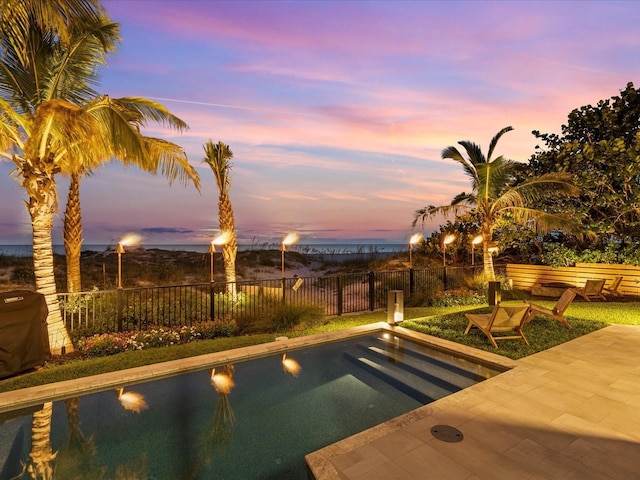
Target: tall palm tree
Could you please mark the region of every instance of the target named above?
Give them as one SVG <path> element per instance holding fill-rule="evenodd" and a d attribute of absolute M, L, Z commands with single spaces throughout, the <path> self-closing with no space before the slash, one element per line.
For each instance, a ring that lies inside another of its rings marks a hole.
<path fill-rule="evenodd" d="M 495 280 L 495 275 L 492 256 L 489 249 L 492 245 L 494 231 L 499 221 L 506 219 L 529 227 L 540 233 L 558 229 L 577 229 L 577 223 L 564 214 L 543 211 L 530 206 L 536 201 L 551 196 L 576 195 L 579 189 L 570 182 L 570 177 L 563 174 L 548 174 L 517 184 L 515 180 L 515 173 L 518 164 L 501 156 L 491 159 L 497 144 L 502 135 L 514 129 L 510 126 L 502 129 L 491 140 L 486 158 L 477 144 L 469 141 L 458 142 L 465 150 L 467 157 L 463 156 L 454 145 L 444 149 L 441 155 L 443 159 L 451 159 L 461 164 L 466 175 L 471 179 L 472 192 L 458 194 L 448 206 L 430 206 L 417 210 L 414 215 L 413 226 L 420 219 L 425 220 L 439 214 L 456 216 L 473 210 L 479 215 L 481 232 L 483 239 L 484 274 L 486 280 Z"/>
<path fill-rule="evenodd" d="M 20 0 L 3 3 L 0 43 L 2 55 L 0 59 L 0 155 L 11 158 L 16 165 L 13 175 L 26 190 L 33 230 L 33 256 L 37 290 L 44 294 L 49 308 L 48 327 L 52 351 L 57 354 L 63 346 L 70 352 L 73 348 L 61 317 L 55 285 L 51 231 L 58 204 L 55 175 L 61 173 L 73 176 L 69 217 L 79 221 L 79 196 L 77 192 L 80 175 L 113 157 L 155 173 L 160 171 L 171 181 L 177 178 L 186 183 L 190 178 L 199 189 L 199 180 L 195 169 L 190 166 L 183 150 L 177 144 L 141 135 L 141 129 L 150 121 L 160 123 L 180 131 L 188 128 L 183 121 L 169 113 L 165 107 L 149 100 L 133 97 L 115 99 L 98 95 L 90 86 L 96 83 L 98 68 L 119 39 L 119 27 L 107 18 L 98 2 L 91 0 Z M 80 248 L 73 243 L 81 238 L 81 224 L 69 224 L 64 243 L 79 255 Z M 73 291 L 80 288 L 79 265 L 72 260 L 69 284 Z"/>
<path fill-rule="evenodd" d="M 26 204 L 31 218 L 33 233 L 33 257 L 37 291 L 44 294 L 49 311 L 48 323 L 51 350 L 56 353 L 64 347 L 70 352 L 73 348 L 63 323 L 57 298 L 53 265 L 51 230 L 58 203 L 55 175 L 74 164 L 73 158 L 89 160 L 108 152 L 107 138 L 95 118 L 88 122 L 84 111 L 77 107 L 76 101 L 84 96 L 94 77 L 95 66 L 103 61 L 118 37 L 118 27 L 106 18 L 99 3 L 94 0 L 2 0 L 0 12 L 0 149 L 2 157 L 11 159 L 17 165 L 12 174 L 25 189 L 27 196 Z M 76 84 L 68 78 L 79 79 Z"/>
<path fill-rule="evenodd" d="M 229 146 L 220 141 L 216 145 L 210 140 L 204 145 L 205 157 L 202 162 L 209 164 L 214 174 L 219 191 L 218 209 L 220 230 L 228 235 L 228 241 L 222 246 L 225 271 L 225 276 L 227 284 L 227 292 L 235 296 L 236 290 L 236 279 L 235 264 L 237 253 L 237 241 L 233 211 L 229 195 L 231 184 L 230 172 L 231 168 L 230 160 L 233 158 L 233 154 Z"/>

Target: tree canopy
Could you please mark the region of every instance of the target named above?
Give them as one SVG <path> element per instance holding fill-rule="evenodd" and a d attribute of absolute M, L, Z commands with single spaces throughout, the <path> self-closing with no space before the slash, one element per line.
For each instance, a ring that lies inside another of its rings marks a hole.
<path fill-rule="evenodd" d="M 565 203 L 563 209 L 572 211 L 577 218 L 581 218 L 585 228 L 595 233 L 603 244 L 613 240 L 623 244 L 638 240 L 640 236 L 640 91 L 630 82 L 618 95 L 598 102 L 596 106 L 587 105 L 573 110 L 568 116 L 567 123 L 562 126 L 561 135 L 532 131 L 533 135 L 542 142 L 530 160 L 530 174 L 537 175 L 555 172 L 564 172 L 573 175 L 582 192 L 579 198 Z"/>

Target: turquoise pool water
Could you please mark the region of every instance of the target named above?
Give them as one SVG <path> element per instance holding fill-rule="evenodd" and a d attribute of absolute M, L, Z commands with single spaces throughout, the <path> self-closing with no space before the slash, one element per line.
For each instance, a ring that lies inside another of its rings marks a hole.
<path fill-rule="evenodd" d="M 122 478 L 149 479 L 222 479 L 227 480 L 274 479 L 308 479 L 304 455 L 497 374 L 496 370 L 397 337 L 371 335 L 289 352 L 285 356 L 279 355 L 214 368 L 197 372 L 80 397 L 77 422 L 69 421 L 64 401 L 54 402 L 51 429 L 51 446 L 57 456 L 53 463 L 57 479 Z M 0 480 L 12 479 L 19 474 L 31 451 L 31 415 L 27 414 L 4 422 L 0 427 Z M 74 431 L 76 441 L 70 441 L 71 425 L 79 425 Z M 135 399 L 144 401 L 136 408 Z"/>

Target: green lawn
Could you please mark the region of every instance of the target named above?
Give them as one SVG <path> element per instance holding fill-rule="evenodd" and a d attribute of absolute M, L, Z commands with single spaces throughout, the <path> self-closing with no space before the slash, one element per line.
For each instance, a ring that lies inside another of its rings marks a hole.
<path fill-rule="evenodd" d="M 464 316 L 465 311 L 490 312 L 490 307 L 439 307 L 405 308 L 405 321 L 403 327 L 429 334 L 474 347 L 498 353 L 514 359 L 521 358 L 596 330 L 610 324 L 623 324 L 640 325 L 639 302 L 584 302 L 574 301 L 567 311 L 566 316 L 573 328 L 569 330 L 556 321 L 539 316 L 525 327 L 524 332 L 531 345 L 527 346 L 518 341 L 504 341 L 498 344 L 500 348 L 496 351 L 481 332 L 474 329 L 467 336 L 463 335 L 467 322 Z M 0 392 L 7 391 L 66 380 L 209 353 L 273 341 L 276 334 L 263 334 L 202 341 L 168 347 L 128 352 L 108 357 L 71 361 L 61 365 L 50 364 L 39 370 L 0 381 Z M 386 312 L 379 311 L 353 315 L 328 318 L 317 324 L 289 332 L 281 332 L 276 335 L 301 336 L 345 329 L 367 324 L 386 321 Z M 539 301 L 534 302 L 551 308 L 556 301 Z"/>

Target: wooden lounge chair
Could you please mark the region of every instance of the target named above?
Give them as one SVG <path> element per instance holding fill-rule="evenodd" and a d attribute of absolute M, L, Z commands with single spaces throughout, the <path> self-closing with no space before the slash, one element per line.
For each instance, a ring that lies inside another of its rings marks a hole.
<path fill-rule="evenodd" d="M 525 304 L 514 306 L 503 306 L 500 304 L 496 304 L 492 312 L 487 314 L 464 314 L 469 322 L 464 332 L 465 336 L 470 330 L 474 326 L 481 330 L 487 337 L 493 346 L 499 348 L 495 340 L 514 339 L 521 339 L 525 344 L 529 344 L 522 331 L 529 309 L 529 304 Z M 499 336 L 494 336 L 493 333 L 503 333 L 506 332 L 515 332 L 517 335 Z"/>
<path fill-rule="evenodd" d="M 540 314 L 548 316 L 558 321 L 568 328 L 572 328 L 565 318 L 564 313 L 572 302 L 576 295 L 573 289 L 566 289 L 556 303 L 556 305 L 551 309 L 547 308 L 543 306 L 531 303 L 528 314 L 527 313 L 526 323 L 532 320 L 536 315 Z"/>
<path fill-rule="evenodd" d="M 579 288 L 572 288 L 571 290 L 575 292 L 578 295 L 582 297 L 587 301 L 591 301 L 593 299 L 599 298 L 606 301 L 606 297 L 602 294 L 604 286 L 606 280 L 602 279 L 588 279 L 583 287 Z"/>
<path fill-rule="evenodd" d="M 615 297 L 622 297 L 623 295 L 622 293 L 618 291 L 620 285 L 623 278 L 622 276 L 616 276 L 608 287 L 605 286 L 603 289 L 606 293 Z"/>

